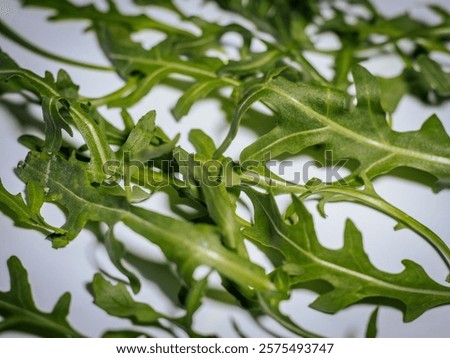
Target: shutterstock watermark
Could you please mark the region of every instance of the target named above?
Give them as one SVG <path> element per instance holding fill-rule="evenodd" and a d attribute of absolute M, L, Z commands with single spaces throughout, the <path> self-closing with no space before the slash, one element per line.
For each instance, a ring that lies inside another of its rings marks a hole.
<path fill-rule="evenodd" d="M 183 152 L 175 153 L 174 158 L 144 161 L 133 159 L 129 152 L 124 152 L 121 159 L 108 161 L 103 166 L 103 170 L 109 179 L 107 185 L 122 185 L 129 188 L 133 184 L 147 185 L 157 187 L 168 185 L 175 181 L 178 186 L 194 187 L 207 186 L 213 187 L 224 184 L 228 187 L 244 184 L 248 186 L 257 186 L 262 184 L 266 187 L 278 185 L 291 186 L 306 184 L 316 177 L 313 172 L 321 168 L 322 176 L 321 181 L 338 183 L 345 185 L 344 168 L 348 161 L 347 159 L 334 160 L 332 151 L 328 150 L 324 152 L 323 160 L 309 160 L 300 164 L 292 160 L 275 161 L 270 159 L 269 154 L 264 161 L 248 160 L 239 163 L 227 158 L 223 160 L 211 159 L 203 159 L 201 155 L 194 155 Z M 291 175 L 290 179 L 284 179 L 288 171 Z"/>

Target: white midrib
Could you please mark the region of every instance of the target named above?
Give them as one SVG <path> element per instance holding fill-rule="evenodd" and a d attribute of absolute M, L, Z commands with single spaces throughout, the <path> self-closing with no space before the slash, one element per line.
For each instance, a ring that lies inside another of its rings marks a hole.
<path fill-rule="evenodd" d="M 354 277 L 358 279 L 363 280 L 378 286 L 397 291 L 419 294 L 443 296 L 450 296 L 450 291 L 446 292 L 424 289 L 419 289 L 395 285 L 375 278 L 364 274 L 323 260 L 305 250 L 294 242 L 280 230 L 264 206 L 260 202 L 260 206 L 265 213 L 268 219 L 277 233 L 281 237 L 297 250 L 316 263 L 336 271 L 341 272 Z"/>
<path fill-rule="evenodd" d="M 430 162 L 434 162 L 449 166 L 450 166 L 450 158 L 442 157 L 415 151 L 411 149 L 406 149 L 392 145 L 388 143 L 374 140 L 359 134 L 345 127 L 340 125 L 336 122 L 317 112 L 302 103 L 295 98 L 278 87 L 270 86 L 269 89 L 291 102 L 302 111 L 317 120 L 330 129 L 353 139 L 358 142 L 367 144 L 374 147 L 382 149 L 388 152 L 398 154 L 404 156 L 411 157 Z M 292 135 L 295 136 L 297 132 Z M 273 143 L 269 147 L 274 145 Z"/>
<path fill-rule="evenodd" d="M 84 127 L 88 131 L 91 137 L 89 137 L 87 136 L 84 138 L 89 145 L 89 149 L 91 150 L 95 149 L 98 155 L 100 160 L 100 164 L 105 163 L 109 158 L 108 153 L 106 153 L 102 145 L 104 142 L 98 135 L 99 132 L 92 121 L 84 115 L 73 106 L 70 106 L 70 112 L 76 117 L 73 119 L 78 119 L 77 124 L 77 128 Z M 0 70 L 0 74 L 5 74 L 30 76 L 34 81 L 38 83 L 42 86 L 46 88 L 52 96 L 60 98 L 62 96 L 38 76 L 27 70 L 19 69 L 15 69 L 13 70 Z M 98 143 L 102 143 L 99 146 Z M 91 138 L 94 140 L 89 140 Z"/>

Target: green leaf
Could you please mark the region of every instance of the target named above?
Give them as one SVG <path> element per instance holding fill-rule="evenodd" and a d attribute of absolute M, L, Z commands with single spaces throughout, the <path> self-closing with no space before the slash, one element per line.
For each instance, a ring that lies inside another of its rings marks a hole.
<path fill-rule="evenodd" d="M 40 153 L 30 152 L 24 164 L 18 171 L 21 178 L 27 183 L 30 181 L 36 181 L 46 192 L 46 200 L 57 203 L 63 206 L 67 209 L 67 218 L 66 222 L 63 226 L 64 234 L 56 233 L 49 237 L 52 241 L 52 245 L 56 248 L 63 247 L 76 237 L 84 227 L 88 221 L 102 221 L 109 224 L 113 224 L 120 220 L 124 213 L 115 211 L 113 207 L 120 207 L 127 208 L 128 203 L 122 198 L 103 195 L 91 185 L 84 167 L 76 164 L 76 160 L 72 158 L 70 164 L 59 156 L 55 154 Z M 98 205 L 90 205 L 89 201 Z M 104 208 L 104 210 L 99 210 L 99 208 Z"/>
<path fill-rule="evenodd" d="M 110 330 L 103 333 L 102 338 L 154 338 L 146 333 L 132 330 L 118 330 L 116 331 Z"/>
<path fill-rule="evenodd" d="M 187 115 L 190 109 L 194 103 L 207 96 L 210 92 L 227 84 L 222 79 L 214 79 L 212 80 L 208 80 L 194 84 L 179 98 L 175 106 L 172 110 L 172 113 L 177 120 L 181 119 L 183 116 Z"/>
<path fill-rule="evenodd" d="M 178 270 L 187 281 L 192 281 L 192 276 L 196 267 L 203 265 L 211 267 L 229 279 L 243 286 L 248 286 L 258 290 L 271 290 L 275 288 L 265 274 L 261 267 L 225 248 L 222 244 L 219 232 L 212 226 L 201 224 L 194 225 L 190 223 L 172 219 L 140 208 L 133 207 L 130 214 L 124 217 L 124 223 L 138 233 L 157 244 L 163 251 L 168 259 L 178 264 Z"/>
<path fill-rule="evenodd" d="M 158 325 L 158 320 L 163 317 L 163 315 L 154 310 L 152 307 L 145 303 L 135 301 L 127 290 L 123 283 L 119 283 L 114 285 L 105 279 L 99 274 L 95 274 L 92 284 L 92 287 L 94 299 L 94 303 L 109 314 L 116 317 L 125 318 L 138 325 Z"/>
<path fill-rule="evenodd" d="M 155 119 L 156 115 L 155 111 L 151 111 L 141 117 L 141 118 L 131 131 L 121 149 L 122 154 L 128 153 L 130 159 L 135 160 L 143 160 L 146 158 L 141 158 L 141 154 L 147 150 L 155 134 L 156 127 L 155 126 Z"/>
<path fill-rule="evenodd" d="M 450 268 L 450 249 L 444 241 L 435 233 L 430 229 L 406 213 L 389 203 L 379 196 L 370 182 L 366 179 L 364 183 L 365 185 L 363 189 L 359 189 L 351 186 L 339 185 L 340 184 L 332 185 L 320 184 L 309 187 L 309 191 L 302 194 L 302 199 L 312 195 L 317 196 L 318 202 L 318 210 L 325 218 L 325 205 L 330 202 L 343 202 L 345 201 L 358 203 L 375 209 L 389 216 L 397 222 L 395 229 L 408 228 L 419 235 L 430 243 L 437 252 L 443 259 L 446 265 Z M 290 208 L 294 213 L 294 202 Z"/>
<path fill-rule="evenodd" d="M 283 55 L 277 50 L 270 50 L 270 51 L 259 53 L 254 54 L 249 58 L 242 61 L 231 61 L 220 71 L 224 73 L 241 74 L 247 75 L 254 72 L 259 73 L 263 73 L 270 69 L 276 67 L 276 64 Z"/>
<path fill-rule="evenodd" d="M 120 98 L 112 100 L 108 102 L 108 107 L 116 107 L 125 108 L 130 107 L 138 102 L 145 96 L 162 80 L 167 77 L 171 73 L 171 69 L 164 67 L 156 68 L 152 71 L 148 71 L 149 74 L 141 78 L 132 92 L 129 94 Z"/>
<path fill-rule="evenodd" d="M 173 35 L 180 34 L 189 35 L 189 33 L 175 27 L 167 25 L 142 14 L 138 15 L 124 15 L 118 12 L 113 2 L 109 1 L 108 3 L 110 7 L 108 11 L 104 12 L 100 11 L 92 4 L 82 6 L 73 4 L 67 0 L 22 0 L 23 6 L 31 6 L 43 8 L 51 10 L 55 10 L 54 14 L 48 19 L 53 20 L 90 20 L 95 23 L 99 22 L 115 24 L 119 23 L 124 25 L 131 26 L 136 30 L 146 29 L 151 28 L 163 31 Z"/>
<path fill-rule="evenodd" d="M 105 236 L 104 244 L 108 254 L 111 261 L 118 270 L 128 278 L 130 285 L 134 294 L 138 293 L 141 287 L 141 284 L 137 276 L 123 265 L 122 260 L 126 253 L 123 243 L 116 239 L 115 234 L 114 236 L 113 228 L 109 228 Z"/>
<path fill-rule="evenodd" d="M 43 119 L 45 123 L 45 138 L 44 145 L 42 150 L 48 152 L 55 152 L 59 150 L 61 146 L 62 142 L 62 136 L 61 129 L 65 129 L 69 134 L 73 133 L 63 117 L 60 113 L 59 108 L 59 98 L 55 97 L 43 97 L 42 99 Z"/>
<path fill-rule="evenodd" d="M 389 78 L 377 77 L 378 82 L 380 90 L 380 99 L 383 110 L 389 113 L 394 113 L 399 104 L 401 100 L 408 91 L 408 84 L 406 80 L 404 74 L 398 76 Z"/>
<path fill-rule="evenodd" d="M 194 129 L 189 132 L 189 140 L 194 146 L 196 150 L 199 154 L 203 155 L 208 158 L 212 158 L 213 155 L 216 150 L 216 147 L 213 139 L 200 129 Z"/>
<path fill-rule="evenodd" d="M 70 294 L 66 293 L 62 295 L 50 313 L 40 311 L 36 306 L 33 299 L 30 285 L 28 281 L 28 274 L 17 257 L 13 256 L 8 260 L 8 267 L 10 275 L 10 281 L 11 287 L 9 292 L 0 292 L 0 315 L 3 319 L 0 322 L 0 332 L 11 330 L 20 331 L 33 334 L 42 337 L 63 337 L 67 338 L 76 337 L 81 337 L 81 335 L 71 327 L 67 321 L 67 316 L 69 312 L 70 298 Z"/>
<path fill-rule="evenodd" d="M 281 312 L 278 306 L 280 302 L 276 296 L 269 294 L 258 294 L 258 300 L 261 306 L 262 311 L 268 315 L 284 327 L 294 333 L 301 337 L 312 338 L 317 338 L 322 337 L 314 333 L 309 331 L 300 326 L 294 322 L 287 316 Z"/>
<path fill-rule="evenodd" d="M 26 189 L 26 193 L 27 199 L 29 203 L 29 208 L 31 212 L 34 215 L 40 215 L 40 210 L 44 202 L 45 196 L 45 192 L 43 188 L 39 186 L 36 182 L 32 181 L 31 181 L 27 184 Z"/>
<path fill-rule="evenodd" d="M 131 33 L 127 27 L 116 25 L 112 25 L 100 24 L 96 30 L 100 43 L 105 54 L 116 68 L 121 76 L 125 78 L 131 75 L 135 72 L 149 75 L 155 71 L 168 69 L 167 75 L 174 72 L 197 78 L 208 79 L 216 78 L 216 72 L 221 64 L 221 62 L 213 58 L 203 60 L 198 63 L 188 63 L 182 60 L 170 52 L 170 44 L 166 43 L 162 43 L 150 50 L 145 50 L 140 44 L 136 43 L 131 40 Z"/>
<path fill-rule="evenodd" d="M 255 225 L 244 230 L 245 236 L 270 250 L 276 250 L 285 257 L 284 269 L 291 275 L 292 284 L 321 280 L 326 281 L 333 286 L 332 290 L 322 294 L 309 306 L 322 312 L 335 313 L 366 298 L 375 298 L 379 297 L 390 298 L 401 302 L 404 306 L 404 322 L 412 321 L 431 308 L 450 303 L 450 288 L 434 282 L 419 265 L 409 260 L 403 260 L 404 271 L 394 274 L 384 272 L 373 266 L 364 250 L 361 234 L 350 220 L 347 220 L 344 237 L 344 247 L 338 250 L 330 250 L 321 245 L 317 239 L 312 218 L 300 200 L 295 197 L 293 199 L 298 219 L 296 224 L 287 224 L 282 218 L 271 194 L 263 194 L 250 190 L 246 191 L 255 206 Z"/>
<path fill-rule="evenodd" d="M 276 112 L 279 124 L 271 131 L 243 150 L 240 161 L 265 160 L 269 156 L 273 158 L 285 153 L 296 154 L 308 147 L 318 144 L 326 144 L 327 150 L 332 150 L 335 158 L 356 159 L 360 165 L 351 175 L 364 175 L 371 178 L 384 174 L 399 166 L 407 166 L 425 171 L 440 179 L 450 177 L 450 138 L 437 117 L 433 115 L 425 122 L 420 130 L 402 133 L 391 130 L 386 120 L 386 116 L 381 106 L 378 86 L 374 77 L 359 65 L 352 70 L 356 86 L 358 105 L 349 109 L 347 94 L 328 88 L 295 84 L 282 78 L 278 78 L 257 87 L 246 97 L 238 110 L 239 115 L 233 120 L 237 123 L 241 120 L 241 113 L 256 99 L 260 99 Z M 231 130 L 228 139 L 233 136 L 236 132 Z"/>
<path fill-rule="evenodd" d="M 426 56 L 423 55 L 418 58 L 418 63 L 420 67 L 420 71 L 424 78 L 436 92 L 438 94 L 442 96 L 450 96 L 450 73 L 444 72 L 439 64 Z"/>
<path fill-rule="evenodd" d="M 67 129 L 67 123 L 58 110 L 58 101 L 63 99 L 66 104 L 66 109 L 72 121 L 83 137 L 90 152 L 90 171 L 93 181 L 101 182 L 105 177 L 103 170 L 103 165 L 109 160 L 114 160 L 114 154 L 108 144 L 106 137 L 98 124 L 93 118 L 88 107 L 69 97 L 64 98 L 63 94 L 73 96 L 73 84 L 70 89 L 68 82 L 69 80 L 68 76 L 61 77 L 58 85 L 51 74 L 47 73 L 44 79 L 29 71 L 18 67 L 5 53 L 0 52 L 0 80 L 7 80 L 18 76 L 23 83 L 23 89 L 30 89 L 43 99 L 44 120 L 46 121 L 46 140 L 43 145 L 47 150 L 52 151 L 59 149 L 61 142 L 61 128 Z M 58 92 L 58 86 L 62 91 L 62 93 Z"/>
<path fill-rule="evenodd" d="M 27 186 L 27 193 L 30 204 L 28 206 L 24 201 L 21 194 L 13 195 L 8 192 L 3 185 L 2 181 L 0 179 L 0 209 L 3 213 L 11 218 L 18 227 L 32 228 L 45 233 L 57 232 L 58 233 L 64 233 L 64 230 L 59 229 L 49 225 L 45 221 L 42 217 L 39 212 L 43 202 L 42 194 L 44 190 L 33 181 L 30 181 Z"/>
<path fill-rule="evenodd" d="M 188 327 L 191 327 L 193 323 L 193 317 L 197 310 L 201 307 L 203 299 L 205 295 L 208 283 L 208 274 L 205 277 L 199 280 L 194 282 L 191 287 L 183 287 L 179 295 L 181 303 L 186 308 L 186 314 L 179 320 Z"/>
<path fill-rule="evenodd" d="M 52 53 L 45 50 L 35 45 L 15 32 L 3 22 L 0 19 L 0 33 L 4 36 L 15 42 L 17 44 L 35 53 L 53 60 L 59 61 L 66 64 L 78 66 L 90 69 L 106 71 L 111 71 L 112 68 L 104 66 L 82 62 L 68 58 L 63 57 L 57 54 Z"/>
<path fill-rule="evenodd" d="M 177 160 L 179 165 L 187 168 L 191 175 L 198 183 L 210 217 L 217 225 L 222 233 L 225 246 L 237 251 L 241 256 L 248 257 L 243 242 L 243 238 L 240 231 L 240 226 L 237 221 L 235 215 L 235 203 L 231 200 L 231 196 L 228 192 L 222 177 L 224 173 L 229 170 L 226 166 L 231 165 L 231 162 L 223 161 L 212 159 L 208 155 L 214 153 L 215 147 L 211 138 L 204 133 L 199 131 L 194 131 L 190 133 L 190 138 L 199 153 L 195 155 L 189 155 L 186 160 L 182 160 L 180 155 Z"/>
<path fill-rule="evenodd" d="M 108 195 L 90 184 L 83 166 L 72 157 L 69 162 L 59 156 L 30 152 L 24 165 L 19 171 L 19 176 L 26 182 L 32 180 L 47 188 L 47 199 L 67 208 L 67 220 L 63 227 L 68 232 L 63 235 L 54 235 L 50 238 L 54 247 L 63 247 L 76 237 L 88 221 L 103 222 L 111 226 L 117 222 L 122 221 L 133 230 L 159 246 L 163 251 L 168 259 L 175 262 L 186 280 L 191 281 L 194 269 L 201 265 L 209 266 L 230 279 L 242 285 L 261 290 L 272 290 L 273 286 L 261 267 L 237 255 L 223 246 L 219 233 L 214 226 L 189 223 L 165 216 L 154 212 L 130 205 L 124 197 Z"/>
<path fill-rule="evenodd" d="M 365 337 L 368 338 L 376 338 L 377 334 L 377 321 L 379 309 L 379 307 L 377 307 L 372 313 L 370 316 L 366 332 Z"/>

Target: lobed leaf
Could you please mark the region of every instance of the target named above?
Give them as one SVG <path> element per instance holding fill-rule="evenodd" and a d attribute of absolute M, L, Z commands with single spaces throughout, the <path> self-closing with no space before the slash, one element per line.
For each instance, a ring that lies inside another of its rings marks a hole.
<path fill-rule="evenodd" d="M 348 104 L 349 98 L 343 93 L 329 88 L 295 84 L 282 78 L 277 78 L 270 82 L 256 87 L 241 104 L 244 111 L 254 99 L 260 99 L 275 111 L 279 124 L 271 131 L 243 150 L 240 158 L 242 162 L 253 160 L 261 161 L 276 157 L 284 153 L 296 154 L 308 147 L 318 144 L 325 144 L 327 149 L 332 150 L 335 158 L 356 159 L 360 165 L 352 174 L 372 178 L 386 173 L 399 166 L 411 167 L 428 172 L 443 181 L 450 176 L 450 138 L 437 117 L 433 115 L 425 122 L 420 130 L 402 133 L 393 131 L 387 123 L 385 113 L 381 107 L 378 86 L 374 77 L 363 68 L 358 66 L 353 71 L 356 86 L 358 105 L 351 109 Z M 242 115 L 238 115 L 234 120 L 237 127 Z M 231 129 L 227 143 L 236 131 Z"/>
<path fill-rule="evenodd" d="M 204 265 L 211 267 L 228 278 L 242 285 L 261 290 L 272 290 L 273 286 L 261 267 L 235 254 L 222 245 L 220 235 L 215 227 L 209 225 L 195 224 L 168 217 L 154 212 L 130 205 L 124 197 L 108 195 L 90 184 L 83 166 L 73 158 L 67 161 L 59 156 L 31 152 L 28 156 L 24 166 L 20 169 L 19 174 L 22 180 L 26 182 L 34 180 L 47 189 L 47 199 L 59 204 L 67 209 L 67 220 L 63 227 L 68 232 L 62 235 L 53 235 L 51 239 L 54 247 L 61 247 L 66 245 L 80 233 L 88 221 L 103 222 L 112 225 L 121 220 L 133 230 L 159 246 L 170 261 L 177 263 L 179 269 L 187 281 L 191 281 L 193 272 L 197 266 Z"/>
<path fill-rule="evenodd" d="M 366 298 L 390 298 L 401 302 L 404 306 L 404 322 L 412 321 L 430 309 L 450 302 L 450 287 L 441 285 L 433 281 L 419 265 L 409 260 L 403 260 L 404 270 L 396 274 L 386 273 L 373 266 L 364 250 L 361 234 L 351 221 L 347 220 L 344 236 L 344 246 L 338 250 L 331 250 L 322 246 L 317 239 L 312 218 L 300 200 L 293 197 L 296 212 L 298 216 L 298 222 L 290 225 L 285 222 L 279 213 L 272 195 L 258 193 L 252 190 L 246 190 L 255 207 L 255 225 L 244 230 L 244 235 L 268 250 L 274 250 L 282 254 L 284 258 L 283 268 L 291 277 L 291 284 L 320 280 L 330 283 L 333 287 L 330 291 L 321 294 L 310 306 L 315 309 L 329 313 L 335 313 Z"/>

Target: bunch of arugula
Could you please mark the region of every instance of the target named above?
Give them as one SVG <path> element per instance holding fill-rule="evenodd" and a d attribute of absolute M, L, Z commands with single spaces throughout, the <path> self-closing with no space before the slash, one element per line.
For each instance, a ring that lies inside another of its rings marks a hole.
<path fill-rule="evenodd" d="M 202 265 L 220 274 L 224 296 L 249 311 L 256 319 L 268 316 L 299 336 L 318 336 L 282 313 L 279 305 L 300 287 L 319 292 L 311 308 L 333 314 L 367 299 L 379 306 L 396 302 L 408 323 L 434 307 L 450 303 L 450 286 L 433 281 L 419 264 L 404 259 L 404 270 L 396 275 L 376 269 L 365 252 L 361 234 L 350 219 L 345 225 L 344 246 L 336 251 L 322 246 L 317 238 L 311 213 L 305 207 L 304 200 L 317 200 L 321 214 L 328 202 L 354 202 L 377 210 L 398 222 L 397 227 L 411 230 L 427 241 L 450 268 L 450 247 L 434 232 L 378 195 L 371 181 L 399 167 L 410 167 L 433 175 L 435 191 L 446 190 L 450 181 L 450 139 L 436 115 L 427 119 L 420 130 L 400 133 L 391 128 L 391 117 L 403 96 L 410 94 L 429 104 L 443 103 L 450 94 L 450 74 L 430 56 L 437 52 L 449 55 L 450 14 L 438 6 L 429 7 L 441 18 L 438 24 L 430 25 L 407 15 L 387 19 L 368 1 L 216 0 L 217 4 L 234 20 L 225 25 L 184 13 L 175 1 L 135 0 L 136 5 L 163 8 L 198 30 L 192 32 L 145 15 L 124 15 L 112 0 L 105 12 L 92 5 L 77 6 L 66 0 L 22 0 L 23 5 L 53 10 L 52 21 L 88 20 L 111 67 L 85 63 L 53 54 L 29 42 L 5 24 L 0 22 L 0 34 L 36 53 L 61 62 L 98 71 L 115 71 L 123 81 L 123 87 L 101 98 L 83 98 L 67 72 L 61 69 L 55 78 L 50 72 L 42 77 L 20 66 L 3 51 L 0 55 L 0 94 L 18 93 L 32 106 L 40 106 L 45 126 L 40 136 L 24 135 L 18 140 L 31 151 L 18 165 L 17 174 L 25 184 L 26 201 L 21 194 L 11 195 L 0 182 L 0 209 L 19 226 L 44 232 L 54 248 L 64 248 L 84 229 L 92 227 L 105 246 L 112 262 L 127 278 L 132 294 L 123 282 L 114 284 L 98 272 L 90 285 L 95 304 L 112 316 L 129 319 L 134 326 L 155 327 L 173 334 L 175 326 L 193 338 L 206 334 L 193 329 L 194 316 L 204 297 L 211 295 L 207 275 L 199 279 L 193 272 Z M 185 314 L 170 317 L 133 298 L 140 289 L 140 278 L 124 266 L 125 245 L 114 236 L 114 227 L 120 222 L 160 247 L 169 261 L 175 264 L 182 289 L 179 298 Z M 183 90 L 171 114 L 179 121 L 197 101 L 208 97 L 218 100 L 231 122 L 227 136 L 219 146 L 199 128 L 188 133 L 196 153 L 188 153 L 156 125 L 156 113 L 151 110 L 135 123 L 127 111 L 160 83 Z M 67 321 L 71 294 L 64 294 L 50 313 L 40 311 L 34 303 L 26 271 L 16 256 L 8 261 L 11 280 L 10 292 L 0 292 L 0 331 L 15 330 L 43 336 L 81 337 Z M 350 159 L 354 162 L 347 177 L 326 183 L 315 178 L 304 185 L 285 181 L 269 170 L 266 161 L 287 154 L 296 155 L 312 147 L 317 151 L 332 151 L 335 160 Z M 173 190 L 196 211 L 181 221 L 135 205 L 157 192 Z M 254 118 L 272 129 L 242 150 L 239 159 L 224 156 L 244 120 Z M 393 78 L 376 77 L 358 63 L 368 58 L 388 53 L 404 62 L 404 72 Z M 66 212 L 66 222 L 60 227 L 50 226 L 40 212 L 44 202 L 54 203 Z M 150 29 L 163 33 L 166 38 L 148 49 L 131 39 L 136 32 Z M 307 59 L 310 52 L 330 57 L 334 64 L 334 75 L 328 79 Z M 274 267 L 269 273 L 249 256 L 247 241 L 257 246 Z M 319 49 L 314 39 L 322 33 L 334 33 L 339 40 L 340 49 Z M 102 107 L 121 108 L 124 127 L 117 127 L 97 110 Z M 251 200 L 253 217 L 250 223 L 236 213 L 237 203 L 244 195 Z M 103 336 L 116 337 L 149 336 L 147 331 L 134 328 L 126 331 L 108 331 Z M 281 214 L 275 199 L 280 194 L 291 194 L 291 205 Z M 377 309 L 369 319 L 367 337 L 376 335 Z M 232 45 L 224 41 L 225 35 L 238 33 L 242 43 Z M 80 147 L 68 138 L 77 130 L 85 142 Z M 270 113 L 256 111 L 256 102 L 266 106 Z M 356 96 L 349 94 L 351 84 L 356 87 Z M 230 57 L 230 47 L 239 55 Z M 255 50 L 256 42 L 266 50 Z M 408 39 L 410 49 L 401 45 Z"/>

